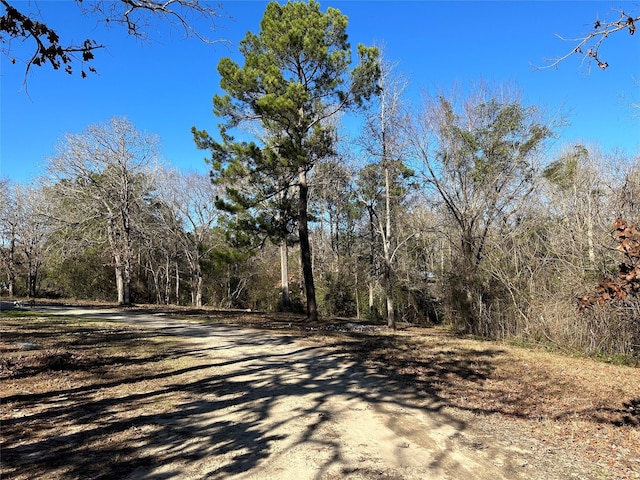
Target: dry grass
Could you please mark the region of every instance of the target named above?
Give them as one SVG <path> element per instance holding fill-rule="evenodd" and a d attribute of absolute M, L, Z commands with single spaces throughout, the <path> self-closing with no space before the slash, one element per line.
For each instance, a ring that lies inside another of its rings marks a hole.
<path fill-rule="evenodd" d="M 171 344 L 159 341 L 148 332 L 120 324 L 52 317 L 2 317 L 0 344 L 0 380 L 3 386 L 0 410 L 2 461 L 0 477 L 4 479 L 69 478 L 121 478 L 143 459 L 137 456 L 135 446 L 139 435 L 135 420 L 149 413 L 157 413 L 169 404 L 156 403 L 151 405 L 141 402 L 132 409 L 130 402 L 117 399 L 132 398 L 154 388 L 154 379 L 168 367 Z M 149 378 L 148 382 L 139 380 Z"/>

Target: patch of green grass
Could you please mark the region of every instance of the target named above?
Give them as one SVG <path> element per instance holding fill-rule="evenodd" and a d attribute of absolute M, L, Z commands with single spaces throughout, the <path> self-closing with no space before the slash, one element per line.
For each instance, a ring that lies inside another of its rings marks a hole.
<path fill-rule="evenodd" d="M 640 367 L 640 356 L 628 354 L 617 354 L 595 353 L 587 354 L 589 353 L 577 353 L 572 356 L 578 358 L 589 358 L 601 362 L 619 366 Z"/>

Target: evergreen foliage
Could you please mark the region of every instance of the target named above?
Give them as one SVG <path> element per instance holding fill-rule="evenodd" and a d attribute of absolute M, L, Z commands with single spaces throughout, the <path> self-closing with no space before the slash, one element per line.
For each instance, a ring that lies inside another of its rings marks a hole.
<path fill-rule="evenodd" d="M 245 61 L 242 66 L 229 58 L 223 58 L 218 65 L 224 95 L 216 95 L 213 100 L 214 113 L 224 121 L 219 125 L 221 141 L 217 141 L 204 131 L 193 130 L 197 147 L 211 150 L 212 178 L 226 185 L 227 199 L 219 202 L 220 207 L 242 214 L 238 227 L 263 230 L 272 237 L 283 239 L 289 234 L 288 228 L 293 222 L 297 223 L 307 303 L 307 313 L 310 320 L 318 317 L 308 229 L 308 194 L 307 175 L 318 161 L 334 153 L 335 133 L 329 119 L 338 112 L 353 107 L 359 107 L 376 93 L 376 80 L 379 73 L 376 48 L 357 45 L 359 64 L 349 71 L 352 53 L 346 32 L 347 18 L 333 7 L 322 13 L 319 3 L 312 1 L 290 1 L 283 5 L 273 1 L 268 4 L 257 34 L 249 32 L 238 47 Z M 230 131 L 251 124 L 260 131 L 255 141 L 236 140 Z M 295 194 L 297 206 L 290 198 Z"/>

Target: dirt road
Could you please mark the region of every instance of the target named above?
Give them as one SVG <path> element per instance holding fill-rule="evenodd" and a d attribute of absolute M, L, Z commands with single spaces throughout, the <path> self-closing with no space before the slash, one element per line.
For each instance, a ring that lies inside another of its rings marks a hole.
<path fill-rule="evenodd" d="M 214 478 L 255 479 L 482 479 L 555 478 L 549 471 L 540 471 L 536 452 L 498 437 L 490 437 L 475 430 L 475 415 L 450 408 L 396 380 L 385 378 L 357 363 L 355 358 L 340 350 L 289 335 L 224 325 L 215 325 L 172 319 L 164 315 L 126 313 L 118 310 L 93 310 L 50 307 L 47 312 L 125 322 L 178 342 L 174 364 L 182 367 L 168 373 L 162 390 L 140 395 L 140 401 L 162 402 L 168 392 L 173 395 L 165 413 L 138 421 L 139 439 L 136 447 L 142 457 L 156 459 L 137 467 L 128 474 L 128 479 L 195 479 Z M 558 478 L 567 478 L 567 472 L 558 471 Z"/>

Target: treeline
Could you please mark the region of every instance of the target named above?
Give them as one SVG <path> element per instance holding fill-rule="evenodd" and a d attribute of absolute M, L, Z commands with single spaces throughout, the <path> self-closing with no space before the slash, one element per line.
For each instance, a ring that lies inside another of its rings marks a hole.
<path fill-rule="evenodd" d="M 447 323 L 463 331 L 488 337 L 552 343 L 567 349 L 606 353 L 637 354 L 640 342 L 640 304 L 633 297 L 578 313 L 577 299 L 593 290 L 602 276 L 615 275 L 621 259 L 610 232 L 616 218 L 637 219 L 640 202 L 640 166 L 637 161 L 603 153 L 596 146 L 571 145 L 549 159 L 547 149 L 530 150 L 532 128 L 541 139 L 548 135 L 541 123 L 534 121 L 535 111 L 519 104 L 465 100 L 463 109 L 441 97 L 427 105 L 429 137 L 417 132 L 420 116 L 396 131 L 393 160 L 383 161 L 367 134 L 343 143 L 338 154 L 320 160 L 309 180 L 313 263 L 321 315 L 382 319 L 392 307 L 398 320 L 414 323 Z M 229 212 L 216 207 L 226 191 L 206 175 L 176 171 L 157 164 L 157 139 L 139 132 L 125 119 L 113 119 L 105 124 L 92 126 L 79 135 L 68 135 L 48 164 L 47 175 L 31 186 L 2 181 L 1 199 L 3 294 L 11 296 L 68 297 L 134 303 L 184 304 L 277 311 L 283 308 L 284 283 L 288 284 L 289 309 L 302 311 L 305 300 L 297 240 L 293 227 L 283 239 L 241 221 L 246 211 Z M 262 221 L 281 222 L 280 210 L 261 210 Z"/>

